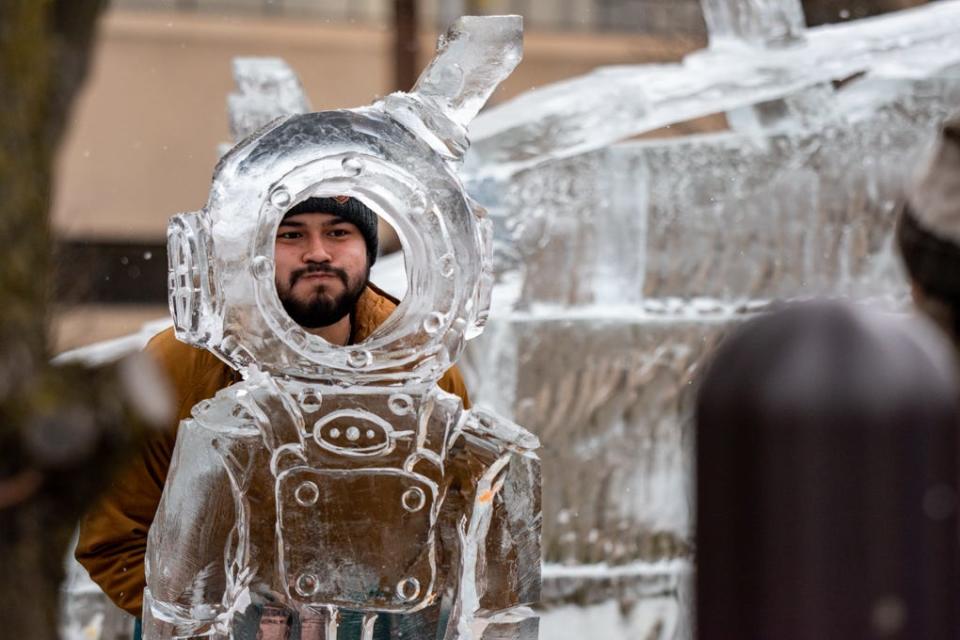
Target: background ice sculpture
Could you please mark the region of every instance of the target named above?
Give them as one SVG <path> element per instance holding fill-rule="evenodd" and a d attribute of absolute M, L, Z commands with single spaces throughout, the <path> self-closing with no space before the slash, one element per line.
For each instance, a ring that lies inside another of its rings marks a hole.
<path fill-rule="evenodd" d="M 545 566 L 541 626 L 545 638 L 689 638 L 689 581 L 694 547 L 691 528 L 690 447 L 685 418 L 689 386 L 700 361 L 733 322 L 773 300 L 819 294 L 870 298 L 895 307 L 906 303 L 906 287 L 891 243 L 896 200 L 900 187 L 940 123 L 960 101 L 960 2 L 944 2 L 881 17 L 803 31 L 799 0 L 703 0 L 712 46 L 677 65 L 613 67 L 529 92 L 484 112 L 471 127 L 475 142 L 466 160 L 467 189 L 489 209 L 496 231 L 498 283 L 488 330 L 466 353 L 474 396 L 528 427 L 543 440 Z M 717 112 L 726 112 L 728 131 L 679 138 L 627 140 L 644 132 Z"/>
<path fill-rule="evenodd" d="M 467 144 L 466 125 L 521 58 L 521 25 L 519 17 L 462 18 L 448 32 L 437 55 L 410 94 L 396 93 L 367 108 L 287 116 L 262 127 L 233 148 L 218 164 L 208 204 L 202 211 L 174 216 L 169 227 L 170 304 L 178 339 L 211 350 L 245 377 L 194 408 L 191 419 L 183 422 L 161 502 L 149 535 L 143 633 L 147 640 L 188 636 L 332 638 L 537 638 L 537 617 L 528 606 L 540 598 L 540 519 L 538 438 L 483 408 L 465 411 L 460 400 L 435 385 L 485 323 L 490 290 L 490 223 L 464 192 L 455 172 Z M 296 325 L 282 309 L 275 287 L 273 255 L 276 230 L 285 212 L 307 197 L 339 195 L 357 197 L 394 225 L 405 247 L 409 277 L 408 294 L 390 318 L 365 341 L 346 347 L 333 346 Z M 239 63 L 237 77 L 284 78 L 283 65 Z"/>

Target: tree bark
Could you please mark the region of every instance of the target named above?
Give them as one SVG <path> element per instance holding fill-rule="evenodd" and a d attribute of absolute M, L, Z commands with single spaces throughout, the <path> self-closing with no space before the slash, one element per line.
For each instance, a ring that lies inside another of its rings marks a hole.
<path fill-rule="evenodd" d="M 54 640 L 57 636 L 58 591 L 63 578 L 63 560 L 78 517 L 107 481 L 110 470 L 136 442 L 143 425 L 136 393 L 152 394 L 141 385 L 145 379 L 162 397 L 163 385 L 139 358 L 112 370 L 88 371 L 77 368 L 52 368 L 48 363 L 48 297 L 51 269 L 51 243 L 48 219 L 53 159 L 73 100 L 86 75 L 97 20 L 106 0 L 5 0 L 0 3 L 0 267 L 0 559 L 0 616 L 3 638 Z"/>
<path fill-rule="evenodd" d="M 395 28 L 394 49 L 394 86 L 397 91 L 410 91 L 419 76 L 419 60 L 418 5 L 417 0 L 394 0 L 394 24 Z"/>

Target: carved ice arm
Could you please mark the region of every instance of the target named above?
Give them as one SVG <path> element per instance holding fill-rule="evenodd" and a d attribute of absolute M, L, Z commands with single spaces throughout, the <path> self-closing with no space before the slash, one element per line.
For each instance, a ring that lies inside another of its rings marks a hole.
<path fill-rule="evenodd" d="M 176 447 L 162 498 L 149 533 L 146 558 L 147 586 L 144 596 L 144 640 L 154 640 L 203 634 L 211 629 L 222 609 L 221 602 L 228 581 L 225 572 L 224 547 L 234 525 L 235 499 L 230 477 L 214 444 L 217 433 L 201 426 L 192 419 L 180 424 Z"/>
<path fill-rule="evenodd" d="M 541 527 L 540 462 L 533 449 L 540 444 L 535 436 L 512 422 L 480 408 L 467 413 L 460 426 L 469 445 L 489 453 L 497 452 L 498 456 L 477 484 L 470 517 L 461 528 L 462 562 L 463 566 L 460 593 L 461 621 L 453 638 L 511 638 L 527 640 L 538 638 L 538 618 L 530 607 L 540 600 L 541 573 Z"/>

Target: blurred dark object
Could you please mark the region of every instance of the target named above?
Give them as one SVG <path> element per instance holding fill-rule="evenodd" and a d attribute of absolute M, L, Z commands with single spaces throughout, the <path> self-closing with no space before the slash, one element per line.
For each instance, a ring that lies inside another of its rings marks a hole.
<path fill-rule="evenodd" d="M 401 91 L 408 91 L 412 89 L 418 77 L 419 72 L 418 5 L 418 0 L 394 0 L 394 28 L 395 32 L 394 47 L 394 81 L 395 89 Z"/>
<path fill-rule="evenodd" d="M 144 304 L 165 305 L 167 300 L 167 269 L 166 245 L 162 243 L 130 242 L 114 242 L 99 240 L 70 239 L 59 242 L 56 254 L 56 268 L 55 299 L 59 305 L 82 304 Z"/>
<path fill-rule="evenodd" d="M 57 640 L 58 593 L 64 576 L 64 558 L 78 517 L 108 481 L 110 472 L 136 444 L 144 425 L 162 420 L 166 395 L 149 362 L 129 359 L 116 368 L 91 371 L 77 367 L 51 368 L 47 326 L 53 254 L 48 221 L 53 160 L 75 96 L 86 76 L 97 19 L 107 3 L 103 0 L 5 0 L 0 3 L 0 239 L 0 471 L 0 616 L 3 638 Z M 144 419 L 144 403 L 151 405 L 161 400 L 151 418 Z"/>
<path fill-rule="evenodd" d="M 702 378 L 696 406 L 697 450 L 697 624 L 699 639 L 845 640 L 871 638 L 938 639 L 957 638 L 960 592 L 957 534 L 958 448 L 958 406 L 954 366 L 941 336 L 927 326 L 837 303 L 812 303 L 788 308 L 748 322 L 723 343 Z"/>

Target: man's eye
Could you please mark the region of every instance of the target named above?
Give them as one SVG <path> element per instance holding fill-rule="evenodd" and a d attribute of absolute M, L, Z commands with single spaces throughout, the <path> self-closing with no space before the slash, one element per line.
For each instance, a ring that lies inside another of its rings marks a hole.
<path fill-rule="evenodd" d="M 301 234 L 299 232 L 291 231 L 281 232 L 276 236 L 280 239 L 290 240 L 299 238 Z"/>
<path fill-rule="evenodd" d="M 338 238 L 347 236 L 351 234 L 350 230 L 344 229 L 331 229 L 328 235 Z"/>

